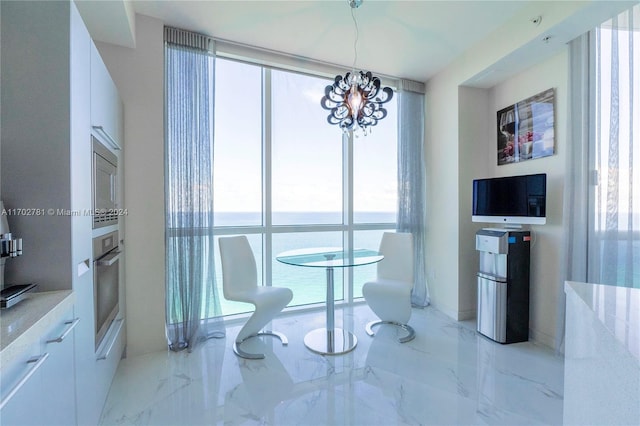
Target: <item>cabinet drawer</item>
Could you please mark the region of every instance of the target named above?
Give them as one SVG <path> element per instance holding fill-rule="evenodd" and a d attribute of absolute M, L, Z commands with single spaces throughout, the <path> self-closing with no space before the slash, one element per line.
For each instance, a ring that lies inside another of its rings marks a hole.
<path fill-rule="evenodd" d="M 96 387 L 95 392 L 100 402 L 100 412 L 102 411 L 105 402 L 118 365 L 122 356 L 124 348 L 124 319 L 121 318 L 114 321 L 101 346 L 98 350 L 95 364 L 96 370 Z"/>
<path fill-rule="evenodd" d="M 0 415 L 3 424 L 12 425 L 68 425 L 76 423 L 75 410 L 74 349 L 74 328 L 78 321 L 73 319 L 73 309 L 71 306 L 65 314 L 61 315 L 39 340 L 34 342 L 19 355 L 12 364 L 2 368 Z M 33 408 L 35 403 L 38 407 L 37 411 Z"/>

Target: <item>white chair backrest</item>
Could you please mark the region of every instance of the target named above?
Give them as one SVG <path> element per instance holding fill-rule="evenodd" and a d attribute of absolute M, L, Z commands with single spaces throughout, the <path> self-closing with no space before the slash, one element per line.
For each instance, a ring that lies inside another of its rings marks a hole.
<path fill-rule="evenodd" d="M 377 264 L 377 272 L 378 278 L 389 279 L 413 283 L 414 281 L 414 268 L 413 235 L 410 233 L 401 233 L 385 232 L 382 237 L 379 251 L 386 257 Z"/>
<path fill-rule="evenodd" d="M 255 259 L 247 238 L 244 236 L 224 237 L 219 237 L 219 243 L 221 260 L 223 277 L 223 289 L 224 297 L 229 300 L 234 300 L 236 294 L 253 289 L 257 287 L 257 271 Z"/>

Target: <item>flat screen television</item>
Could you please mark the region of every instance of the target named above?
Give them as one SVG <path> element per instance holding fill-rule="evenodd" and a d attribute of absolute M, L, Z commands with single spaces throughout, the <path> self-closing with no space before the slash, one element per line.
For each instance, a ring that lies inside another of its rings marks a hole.
<path fill-rule="evenodd" d="M 534 224 L 538 225 L 546 223 L 546 174 L 527 175 L 481 179 L 473 180 L 472 222 L 515 224 Z"/>

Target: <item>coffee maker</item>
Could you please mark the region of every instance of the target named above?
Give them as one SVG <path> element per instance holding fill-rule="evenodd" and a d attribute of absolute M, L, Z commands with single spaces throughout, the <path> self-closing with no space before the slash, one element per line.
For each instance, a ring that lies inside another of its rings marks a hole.
<path fill-rule="evenodd" d="M 5 209 L 2 201 L 0 201 L 0 291 L 0 308 L 8 308 L 14 305 L 24 298 L 25 293 L 35 288 L 36 284 L 26 284 L 5 286 L 5 264 L 8 259 L 22 255 L 22 238 L 14 238 L 10 231 L 7 218 L 8 213 Z"/>

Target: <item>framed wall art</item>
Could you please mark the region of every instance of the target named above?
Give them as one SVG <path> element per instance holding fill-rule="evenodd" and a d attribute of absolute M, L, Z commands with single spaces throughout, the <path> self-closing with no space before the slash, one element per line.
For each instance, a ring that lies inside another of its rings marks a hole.
<path fill-rule="evenodd" d="M 549 156 L 555 153 L 554 119 L 555 115 L 555 89 L 552 88 L 528 98 L 515 104 L 502 109 L 497 112 L 497 164 L 501 165 L 515 163 Z"/>

